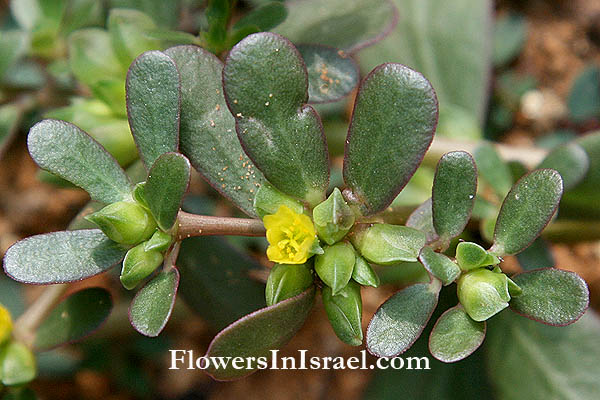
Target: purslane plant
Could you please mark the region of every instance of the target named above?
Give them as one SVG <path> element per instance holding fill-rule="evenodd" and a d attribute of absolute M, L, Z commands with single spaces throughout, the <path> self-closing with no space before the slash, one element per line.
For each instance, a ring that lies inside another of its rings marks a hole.
<path fill-rule="evenodd" d="M 554 169 L 537 169 L 525 175 L 506 193 L 495 224 L 492 246 L 487 250 L 475 242 L 460 242 L 450 256 L 451 243 L 463 232 L 471 216 L 477 189 L 477 168 L 471 155 L 462 151 L 447 153 L 439 160 L 430 199 L 413 212 L 405 225 L 388 224 L 382 214 L 416 171 L 432 141 L 437 122 L 438 104 L 434 89 L 422 75 L 400 64 L 382 64 L 365 77 L 359 88 L 346 141 L 342 188 L 329 188 L 329 162 L 327 145 L 318 113 L 307 103 L 310 80 L 301 54 L 287 39 L 273 33 L 257 33 L 247 37 L 231 49 L 224 65 L 213 54 L 193 45 L 143 53 L 130 66 L 126 86 L 129 124 L 148 176 L 145 181 L 134 186 L 119 165 L 98 143 L 71 123 L 47 119 L 32 127 L 27 141 L 30 153 L 39 166 L 85 189 L 103 208 L 86 217 L 100 228 L 58 232 L 26 238 L 8 249 L 4 261 L 5 272 L 14 279 L 25 283 L 50 284 L 77 281 L 105 271 L 122 261 L 121 282 L 126 289 L 140 287 L 130 307 L 130 320 L 135 329 L 148 336 L 157 336 L 168 322 L 181 277 L 176 267 L 180 241 L 192 236 L 223 234 L 267 236 L 267 257 L 275 264 L 268 277 L 265 294 L 267 306 L 242 318 L 219 333 L 208 347 L 207 356 L 264 357 L 290 340 L 306 321 L 318 290 L 334 332 L 343 342 L 355 346 L 363 344 L 361 286 L 379 286 L 375 265 L 402 268 L 403 263 L 420 262 L 430 276 L 429 282 L 411 285 L 394 294 L 377 310 L 366 331 L 366 347 L 376 356 L 391 357 L 406 351 L 421 334 L 436 307 L 440 290 L 456 282 L 458 304 L 440 316 L 429 338 L 430 352 L 439 360 L 450 363 L 467 357 L 483 343 L 487 320 L 507 307 L 529 318 L 553 325 L 573 324 L 587 308 L 589 295 L 585 282 L 574 273 L 552 268 L 525 272 L 509 277 L 501 271 L 502 257 L 523 251 L 539 234 L 556 212 L 563 190 L 563 179 Z M 45 319 L 14 336 L 41 350 L 81 338 L 107 318 L 110 301 L 102 289 L 86 289 L 67 298 Z M 193 168 L 252 219 L 222 218 L 189 214 L 179 210 Z M 75 330 L 50 334 L 55 312 L 76 296 L 86 296 L 87 302 L 104 305 L 84 318 L 72 317 Z M 208 368 L 207 372 L 218 380 L 234 379 L 252 373 L 252 369 Z"/>

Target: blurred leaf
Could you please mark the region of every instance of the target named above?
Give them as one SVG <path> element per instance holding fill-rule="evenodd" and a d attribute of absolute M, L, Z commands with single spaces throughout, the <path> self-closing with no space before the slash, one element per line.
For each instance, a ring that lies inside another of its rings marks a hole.
<path fill-rule="evenodd" d="M 178 212 L 180 208 L 183 196 L 187 190 L 190 178 L 191 167 L 189 161 L 183 155 L 176 153 L 166 153 L 158 158 L 150 170 L 144 191 L 149 207 L 159 226 L 162 230 L 167 231 L 171 229 L 176 221 Z"/>
<path fill-rule="evenodd" d="M 503 66 L 509 63 L 517 57 L 523 48 L 526 39 L 527 31 L 527 24 L 525 19 L 522 15 L 510 13 L 497 18 L 494 25 L 494 45 L 493 58 L 494 66 L 499 67 Z"/>
<path fill-rule="evenodd" d="M 471 111 L 462 107 L 450 104 L 446 104 L 439 107 L 439 122 L 436 130 L 436 134 L 439 137 L 446 137 L 452 139 L 465 141 L 466 140 L 477 141 L 481 140 L 483 134 L 478 119 L 473 115 Z"/>
<path fill-rule="evenodd" d="M 419 260 L 428 271 L 436 278 L 442 281 L 442 285 L 446 286 L 455 281 L 460 274 L 461 271 L 457 264 L 448 257 L 446 255 L 435 252 L 432 248 L 426 246 L 420 251 Z"/>
<path fill-rule="evenodd" d="M 37 373 L 35 357 L 29 348 L 21 342 L 11 341 L 0 350 L 0 377 L 3 384 L 7 386 L 17 386 L 25 384 L 33 380 Z"/>
<path fill-rule="evenodd" d="M 570 118 L 575 122 L 584 122 L 592 118 L 600 117 L 600 67 L 593 64 L 587 66 L 576 78 L 571 87 L 567 102 Z"/>
<path fill-rule="evenodd" d="M 450 363 L 459 361 L 471 355 L 482 344 L 485 337 L 486 329 L 486 322 L 477 322 L 471 319 L 464 310 L 462 306 L 458 305 L 443 313 L 434 326 L 429 339 L 429 348 L 432 355 L 437 359 L 443 362 Z"/>
<path fill-rule="evenodd" d="M 551 267 L 555 265 L 555 261 L 552 255 L 551 250 L 547 242 L 539 236 L 531 245 L 521 252 L 516 255 L 519 264 L 523 270 L 530 271 L 535 269 Z"/>
<path fill-rule="evenodd" d="M 61 345 L 77 341 L 85 337 L 98 328 L 107 318 L 112 308 L 112 301 L 109 291 L 98 287 L 81 290 L 71 295 L 58 304 L 43 321 L 36 332 L 34 345 L 37 351 L 45 351 Z"/>
<path fill-rule="evenodd" d="M 404 352 L 418 339 L 430 318 L 438 302 L 438 297 L 441 286 L 441 282 L 434 278 L 431 283 L 421 283 L 410 286 L 396 293 L 381 305 L 371 320 L 367 329 L 366 336 L 367 347 L 370 353 L 379 357 L 393 357 Z"/>
<path fill-rule="evenodd" d="M 486 184 L 490 185 L 494 190 L 500 199 L 504 198 L 511 188 L 512 186 L 512 176 L 507 164 L 502 159 L 492 143 L 488 142 L 485 142 L 476 148 L 473 154 L 476 162 L 477 171 Z"/>
<path fill-rule="evenodd" d="M 11 390 L 2 397 L 2 400 L 39 400 L 35 393 L 31 388 L 25 387 L 19 387 Z"/>
<path fill-rule="evenodd" d="M 219 333 L 210 344 L 205 357 L 255 357 L 251 367 L 256 368 L 257 364 L 256 358 L 262 358 L 267 362 L 272 350 L 282 347 L 296 334 L 303 325 L 311 310 L 314 302 L 315 291 L 314 286 L 299 295 L 283 301 L 273 306 L 261 309 L 238 320 Z M 253 369 L 236 369 L 232 363 L 223 368 L 218 368 L 212 364 L 204 370 L 212 377 L 219 380 L 230 380 L 243 377 L 253 372 Z"/>
<path fill-rule="evenodd" d="M 260 33 L 249 36 L 236 45 L 229 54 L 223 72 L 223 82 L 226 100 L 231 111 L 235 116 L 237 133 L 246 152 L 273 185 L 285 193 L 304 199 L 314 206 L 324 199 L 329 180 L 329 165 L 325 138 L 319 116 L 312 107 L 306 105 L 308 84 L 304 62 L 292 44 L 282 37 L 269 33 Z"/>
<path fill-rule="evenodd" d="M 461 234 L 468 222 L 473 208 L 477 189 L 477 171 L 474 160 L 469 153 L 462 151 L 454 151 L 443 155 L 438 162 L 432 190 L 432 212 L 433 224 L 437 233 L 443 241 L 447 241 Z"/>
<path fill-rule="evenodd" d="M 600 329 L 600 322 L 595 312 L 589 311 L 579 322 L 568 327 L 555 327 L 543 325 L 506 311 L 496 318 L 488 331 L 486 345 L 488 367 L 494 371 L 489 375 L 499 400 L 534 398 L 540 399 L 545 398 L 589 400 L 595 400 L 600 389 L 600 382 L 597 378 L 600 374 L 600 337 L 597 333 Z M 527 382 L 527 384 L 515 384 L 515 382 Z"/>
<path fill-rule="evenodd" d="M 351 281 L 340 291 L 334 295 L 331 288 L 326 286 L 322 288 L 322 297 L 324 307 L 331 325 L 339 339 L 343 342 L 351 346 L 360 346 L 363 340 L 362 325 L 361 326 L 362 314 L 362 302 L 360 285 L 355 282 Z"/>
<path fill-rule="evenodd" d="M 575 142 L 557 147 L 547 155 L 537 168 L 549 168 L 557 170 L 563 178 L 564 191 L 567 191 L 576 186 L 585 176 L 588 170 L 590 162 L 587 154 L 583 148 Z"/>
<path fill-rule="evenodd" d="M 97 25 L 102 25 L 104 22 L 104 13 L 103 4 L 95 0 L 70 0 L 63 16 L 61 23 L 61 31 L 67 34 L 78 29 L 88 26 Z"/>
<path fill-rule="evenodd" d="M 114 158 L 100 145 L 87 134 L 72 124 L 56 120 L 44 120 L 31 127 L 28 138 L 28 149 L 35 162 L 41 167 L 73 183 L 87 191 L 92 199 L 106 203 L 111 203 L 130 198 L 132 188 L 129 180 Z"/>
<path fill-rule="evenodd" d="M 493 7 L 491 0 L 393 0 L 400 13 L 400 20 L 398 25 L 388 37 L 374 46 L 361 52 L 360 60 L 361 70 L 366 71 L 383 62 L 398 62 L 418 71 L 428 78 L 435 89 L 441 104 L 450 104 L 462 107 L 482 123 L 486 111 L 491 67 L 491 53 L 492 33 L 491 28 Z M 457 79 L 457 77 L 469 77 L 464 79 Z"/>
<path fill-rule="evenodd" d="M 29 46 L 29 38 L 26 32 L 16 30 L 11 31 L 4 31 L 0 32 L 0 78 L 3 78 L 10 66 L 14 65 L 27 51 Z"/>
<path fill-rule="evenodd" d="M 166 27 L 176 27 L 179 17 L 179 11 L 182 1 L 183 0 L 173 0 L 169 1 L 157 0 L 109 0 L 108 2 L 111 8 L 129 8 L 138 10 L 148 15 L 161 26 Z"/>
<path fill-rule="evenodd" d="M 193 46 L 177 46 L 167 50 L 166 54 L 174 60 L 177 65 L 181 78 L 181 107 L 180 140 L 181 151 L 189 158 L 193 166 L 210 184 L 247 214 L 253 217 L 257 216 L 253 203 L 256 191 L 265 181 L 262 174 L 249 159 L 242 148 L 235 130 L 235 121 L 228 109 L 223 95 L 221 82 L 222 64 L 214 55 L 199 47 Z"/>
<path fill-rule="evenodd" d="M 129 121 L 134 138 L 139 149 L 140 157 L 149 169 L 160 155 L 169 152 L 174 152 L 178 151 L 180 107 L 180 84 L 178 70 L 173 60 L 162 52 L 156 51 L 149 51 L 138 57 L 132 64 L 129 70 L 126 83 L 127 93 L 127 106 Z"/>
<path fill-rule="evenodd" d="M 359 82 L 359 73 L 358 66 L 347 54 L 340 50 L 333 48 L 320 45 L 298 45 L 297 49 L 300 53 L 306 65 L 308 73 L 308 90 L 310 103 L 316 103 L 336 101 L 348 95 L 355 89 Z"/>
<path fill-rule="evenodd" d="M 269 31 L 281 24 L 287 18 L 287 11 L 286 7 L 282 2 L 276 1 L 272 1 L 261 5 L 254 9 L 238 20 L 233 26 L 233 30 L 236 31 L 246 27 L 251 26 L 258 28 L 256 32 L 265 31 Z"/>
<path fill-rule="evenodd" d="M 132 325 L 138 332 L 144 335 L 152 337 L 158 336 L 165 326 L 169 319 L 174 305 L 180 277 L 177 269 L 173 268 L 167 271 L 161 271 L 140 289 L 131 303 L 129 311 L 129 318 Z"/>
<path fill-rule="evenodd" d="M 48 284 L 70 282 L 84 279 L 105 271 L 121 261 L 127 250 L 108 239 L 98 228 L 88 230 L 64 231 L 34 236 L 21 240 L 8 249 L 4 258 L 4 270 L 11 277 L 20 282 L 36 284 Z"/>
<path fill-rule="evenodd" d="M 109 32 L 96 28 L 77 30 L 70 35 L 68 41 L 69 63 L 71 69 L 73 73 L 78 80 L 91 87 L 95 86 L 98 82 L 112 78 L 122 79 L 125 75 L 125 70 L 120 64 L 113 49 Z"/>
<path fill-rule="evenodd" d="M 563 326 L 568 325 L 576 321 L 583 315 L 589 304 L 589 291 L 587 285 L 583 279 L 573 272 L 552 268 L 545 268 L 517 274 L 511 278 L 522 290 L 522 294 L 512 299 L 510 303 L 511 309 L 519 314 L 531 319 L 548 325 Z"/>
<path fill-rule="evenodd" d="M 40 65 L 40 64 L 29 59 L 23 59 L 11 65 L 7 70 L 2 80 L 2 84 L 9 87 L 19 89 L 39 89 L 47 83 L 46 73 Z"/>
<path fill-rule="evenodd" d="M 8 103 L 0 106 L 0 158 L 1 158 L 15 135 L 17 133 L 21 115 L 20 107 L 16 104 Z"/>
<path fill-rule="evenodd" d="M 344 180 L 353 193 L 360 205 L 364 215 L 374 214 L 386 208 L 407 183 L 419 165 L 432 140 L 437 122 L 438 107 L 435 92 L 427 80 L 419 73 L 398 64 L 385 64 L 375 69 L 362 81 L 356 100 L 351 123 L 347 138 L 344 166 Z"/>
<path fill-rule="evenodd" d="M 577 138 L 577 134 L 574 130 L 568 129 L 559 129 L 548 133 L 536 139 L 535 144 L 538 147 L 549 149 L 553 149 L 560 145 L 566 144 Z"/>
<path fill-rule="evenodd" d="M 120 76 L 119 78 L 109 78 L 95 82 L 91 89 L 93 96 L 105 103 L 117 117 L 126 117 L 127 108 L 126 107 L 126 94 L 125 87 L 123 84 L 123 80 Z"/>
<path fill-rule="evenodd" d="M 350 53 L 355 52 L 380 40 L 387 35 L 397 23 L 398 12 L 390 0 L 331 0 L 324 2 L 317 0 L 287 2 L 288 18 L 274 30 L 296 43 L 309 43 L 320 44 L 338 48 Z"/>
<path fill-rule="evenodd" d="M 109 16 L 107 24 L 108 30 L 115 53 L 121 64 L 124 69 L 128 68 L 133 60 L 145 51 L 161 49 L 161 42 L 158 40 L 149 36 L 146 32 L 151 32 L 157 28 L 151 17 L 139 11 L 130 9 L 117 9 L 110 9 Z"/>
<path fill-rule="evenodd" d="M 529 170 L 524 164 L 519 161 L 515 160 L 512 160 L 507 162 L 513 181 L 513 182 L 517 182 L 518 180 L 529 172 Z M 587 155 L 584 154 L 585 159 L 587 159 Z"/>
<path fill-rule="evenodd" d="M 532 171 L 515 184 L 504 200 L 498 216 L 494 233 L 494 243 L 490 252 L 500 256 L 506 254 L 516 254 L 532 243 L 548 223 L 556 211 L 562 194 L 562 179 L 556 170 L 546 169 Z"/>

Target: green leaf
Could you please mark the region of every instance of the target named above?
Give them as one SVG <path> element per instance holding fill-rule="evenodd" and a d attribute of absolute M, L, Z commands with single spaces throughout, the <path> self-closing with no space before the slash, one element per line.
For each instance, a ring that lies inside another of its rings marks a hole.
<path fill-rule="evenodd" d="M 331 0 L 324 2 L 317 0 L 287 2 L 288 18 L 274 30 L 296 43 L 317 43 L 343 49 L 347 52 L 355 52 L 364 47 L 373 44 L 388 34 L 396 24 L 398 19 L 398 12 L 391 2 L 387 0 Z"/>
<path fill-rule="evenodd" d="M 340 242 L 330 246 L 326 247 L 323 254 L 317 254 L 315 257 L 315 271 L 321 280 L 332 289 L 334 296 L 347 285 L 351 278 L 356 258 L 356 254 L 352 245 L 346 242 Z"/>
<path fill-rule="evenodd" d="M 355 89 L 359 82 L 359 72 L 358 67 L 349 55 L 342 51 L 334 48 L 320 45 L 298 45 L 297 48 L 305 62 L 308 73 L 308 90 L 310 103 L 320 103 L 337 101 L 348 95 Z"/>
<path fill-rule="evenodd" d="M 71 295 L 57 305 L 43 321 L 36 332 L 34 345 L 37 351 L 45 351 L 61 345 L 77 341 L 85 337 L 98 328 L 109 316 L 113 303 L 109 292 L 103 288 L 95 287 L 81 290 Z"/>
<path fill-rule="evenodd" d="M 230 380 L 243 377 L 253 372 L 257 365 L 256 359 L 260 357 L 266 362 L 271 354 L 271 350 L 278 349 L 289 341 L 298 331 L 302 326 L 313 306 L 315 291 L 314 286 L 297 296 L 283 301 L 273 306 L 261 309 L 238 320 L 219 333 L 210 344 L 205 357 L 255 357 L 251 369 L 243 368 L 237 370 L 231 362 L 224 368 L 217 368 L 212 364 L 204 370 L 212 377 L 219 380 Z"/>
<path fill-rule="evenodd" d="M 461 271 L 457 264 L 448 257 L 443 254 L 437 253 L 432 248 L 425 246 L 427 247 L 423 247 L 419 255 L 419 260 L 428 271 L 436 278 L 442 281 L 443 285 L 446 286 L 455 281 L 459 276 Z"/>
<path fill-rule="evenodd" d="M 151 32 L 157 28 L 151 17 L 137 10 L 114 8 L 110 10 L 107 25 L 108 30 L 115 53 L 123 68 L 127 69 L 133 60 L 142 53 L 149 50 L 157 50 L 161 49 L 161 42 L 149 36 L 146 32 Z"/>
<path fill-rule="evenodd" d="M 122 79 L 125 75 L 125 71 L 121 66 L 113 50 L 111 40 L 109 35 L 106 31 L 96 28 L 78 30 L 70 35 L 68 40 L 69 60 L 69 65 L 73 73 L 78 80 L 91 87 L 95 86 L 98 82 L 112 78 Z"/>
<path fill-rule="evenodd" d="M 180 106 L 180 89 L 179 74 L 173 60 L 162 52 L 156 51 L 149 51 L 138 57 L 132 64 L 127 75 L 127 106 L 129 121 L 134 138 L 139 149 L 140 156 L 148 169 L 152 166 L 157 158 L 163 153 L 178 151 Z"/>
<path fill-rule="evenodd" d="M 487 335 L 486 345 L 488 366 L 493 369 L 490 379 L 499 400 L 520 399 L 564 399 L 595 400 L 600 390 L 600 364 L 598 360 L 600 356 L 600 321 L 595 313 L 590 310 L 577 323 L 567 327 L 546 326 L 511 313 L 503 313 L 496 318 Z M 528 384 L 514 384 L 517 382 L 525 382 Z"/>
<path fill-rule="evenodd" d="M 29 348 L 21 342 L 11 341 L 0 350 L 0 376 L 3 384 L 7 386 L 16 386 L 25 384 L 33 380 L 37 374 L 37 370 L 35 357 Z"/>
<path fill-rule="evenodd" d="M 484 181 L 494 189 L 499 198 L 504 198 L 511 188 L 513 182 L 512 175 L 508 166 L 500 157 L 493 144 L 486 142 L 476 148 L 474 152 L 474 156 L 479 174 Z"/>
<path fill-rule="evenodd" d="M 559 173 L 550 169 L 533 170 L 516 183 L 506 197 L 499 212 L 494 234 L 494 243 L 490 251 L 496 255 L 515 254 L 521 251 L 534 241 L 556 212 L 563 190 L 561 177 Z"/>
<path fill-rule="evenodd" d="M 154 219 L 146 209 L 138 203 L 133 201 L 119 201 L 121 202 L 112 203 L 97 211 L 92 214 L 85 216 L 85 219 L 93 223 L 102 230 L 105 235 L 112 240 L 118 243 L 126 245 L 135 245 L 149 238 L 153 234 L 156 229 L 156 223 Z"/>
<path fill-rule="evenodd" d="M 485 266 L 500 264 L 500 260 L 496 257 L 490 254 L 481 246 L 472 242 L 460 242 L 456 248 L 456 260 L 461 270 L 465 271 L 465 272 Z"/>
<path fill-rule="evenodd" d="M 286 7 L 282 2 L 276 1 L 272 1 L 262 5 L 251 11 L 237 21 L 233 26 L 234 32 L 247 27 L 257 27 L 257 32 L 264 31 L 269 31 L 282 23 L 287 18 L 287 11 Z"/>
<path fill-rule="evenodd" d="M 438 236 L 433 225 L 432 199 L 430 198 L 415 209 L 410 215 L 406 222 L 406 226 L 419 230 L 426 234 L 426 242 L 430 243 L 437 240 Z"/>
<path fill-rule="evenodd" d="M 323 202 L 314 207 L 313 212 L 313 219 L 315 227 L 320 238 L 328 244 L 332 245 L 343 238 L 353 226 L 355 219 L 355 215 L 344 199 L 340 190 L 336 187 L 328 198 Z"/>
<path fill-rule="evenodd" d="M 130 198 L 132 189 L 130 181 L 114 158 L 99 144 L 87 134 L 72 124 L 56 120 L 43 120 L 32 127 L 29 133 L 27 142 L 29 151 L 35 162 L 41 167 L 65 179 L 87 191 L 94 200 L 106 203 L 112 203 Z"/>
<path fill-rule="evenodd" d="M 447 241 L 461 234 L 470 218 L 477 189 L 477 171 L 474 161 L 468 152 L 460 151 L 454 151 L 443 155 L 438 162 L 432 190 L 432 210 L 433 224 L 436 231 L 442 240 Z"/>
<path fill-rule="evenodd" d="M 386 208 L 407 183 L 419 165 L 432 140 L 437 121 L 438 107 L 435 92 L 427 80 L 419 73 L 399 64 L 383 64 L 372 71 L 362 82 L 356 100 L 351 123 L 347 138 L 344 165 L 344 180 L 360 204 L 363 214 L 368 215 L 376 213 Z"/>
<path fill-rule="evenodd" d="M 570 117 L 573 121 L 581 123 L 600 115 L 600 67 L 594 64 L 589 65 L 578 75 L 573 83 L 568 96 L 567 103 Z"/>
<path fill-rule="evenodd" d="M 271 269 L 266 285 L 265 292 L 266 302 L 267 306 L 271 306 L 289 298 L 293 297 L 303 292 L 313 284 L 313 277 L 308 266 L 305 264 L 285 265 L 287 264 L 277 264 Z"/>
<path fill-rule="evenodd" d="M 12 66 L 27 52 L 29 45 L 29 38 L 26 32 L 17 30 L 7 31 L 3 30 L 0 36 L 0 78 L 3 78 L 6 72 Z"/>
<path fill-rule="evenodd" d="M 508 279 L 506 275 L 502 273 L 493 272 L 484 268 L 479 268 L 462 275 L 457 282 L 457 293 L 460 303 L 471 318 L 477 321 L 484 321 L 501 311 L 509 305 L 510 297 L 508 286 Z"/>
<path fill-rule="evenodd" d="M 144 0 L 110 0 L 110 6 L 113 8 L 127 8 L 139 10 L 148 15 L 162 27 L 173 27 L 179 22 L 179 15 L 178 11 L 182 3 L 180 0 L 174 1 Z"/>
<path fill-rule="evenodd" d="M 338 338 L 345 343 L 352 346 L 361 346 L 363 338 L 361 319 L 362 321 L 362 302 L 360 289 L 360 285 L 354 282 L 350 282 L 340 291 L 334 295 L 331 289 L 327 286 L 322 288 L 322 292 L 323 304 L 329 320 Z"/>
<path fill-rule="evenodd" d="M 459 106 L 452 104 L 441 104 L 439 114 L 439 120 L 436 132 L 437 137 L 445 137 L 459 141 L 481 141 L 483 133 L 478 120 L 475 115 L 473 115 L 471 111 Z"/>
<path fill-rule="evenodd" d="M 437 93 L 441 105 L 449 104 L 461 107 L 483 124 L 489 95 L 489 77 L 492 69 L 491 60 L 492 36 L 492 14 L 493 6 L 491 0 L 392 0 L 402 15 L 398 24 L 389 36 L 372 47 L 361 52 L 360 57 L 361 70 L 368 71 L 382 62 L 395 62 L 403 64 L 420 72 L 430 80 Z"/>
<path fill-rule="evenodd" d="M 222 88 L 221 79 L 223 66 L 220 60 L 202 48 L 194 46 L 177 46 L 167 50 L 166 54 L 174 60 L 180 72 L 182 92 L 181 96 L 180 146 L 182 152 L 187 156 L 193 166 L 215 189 L 228 198 L 245 213 L 253 217 L 257 216 L 253 203 L 256 191 L 265 181 L 264 177 L 245 154 L 235 131 L 235 120 L 227 108 Z"/>
<path fill-rule="evenodd" d="M 589 157 L 583 148 L 575 142 L 574 142 L 557 147 L 551 151 L 537 167 L 538 169 L 549 168 L 554 169 L 559 172 L 563 179 L 564 191 L 568 191 L 577 185 L 585 176 L 588 170 L 590 163 Z"/>
<path fill-rule="evenodd" d="M 371 262 L 384 265 L 389 265 L 397 263 L 401 261 L 417 261 L 420 250 L 425 246 L 426 240 L 425 234 L 413 228 L 398 225 L 382 224 L 375 224 L 369 227 L 360 226 L 353 230 L 349 236 L 350 239 L 362 256 Z"/>
<path fill-rule="evenodd" d="M 495 66 L 499 67 L 507 64 L 514 60 L 520 53 L 525 43 L 527 32 L 527 24 L 525 19 L 522 15 L 510 13 L 497 18 L 494 25 L 494 38 L 493 61 Z"/>
<path fill-rule="evenodd" d="M 267 178 L 277 189 L 315 205 L 323 200 L 329 181 L 329 165 L 326 142 L 319 116 L 312 107 L 306 106 L 308 82 L 304 62 L 292 44 L 284 38 L 271 33 L 259 33 L 248 36 L 234 47 L 229 54 L 223 72 L 223 82 L 226 101 L 236 120 L 236 131 L 245 151 Z"/>
<path fill-rule="evenodd" d="M 91 87 L 92 95 L 110 107 L 111 111 L 118 117 L 125 117 L 127 110 L 125 88 L 123 84 L 123 79 L 119 78 L 109 78 L 97 81 Z"/>
<path fill-rule="evenodd" d="M 583 279 L 573 272 L 552 268 L 546 268 L 525 272 L 515 275 L 512 279 L 522 290 L 522 294 L 512 299 L 510 303 L 511 309 L 519 314 L 531 319 L 548 325 L 563 326 L 576 322 L 583 314 L 589 305 L 589 291 L 587 285 Z"/>
<path fill-rule="evenodd" d="M 130 290 L 134 289 L 136 286 L 153 273 L 163 262 L 163 254 L 156 250 L 145 250 L 146 243 L 141 243 L 128 251 L 123 262 L 120 278 L 121 283 L 125 289 Z"/>
<path fill-rule="evenodd" d="M 103 4 L 99 3 L 94 0 L 73 0 L 69 2 L 61 21 L 61 32 L 69 33 L 76 30 L 88 26 L 103 25 L 105 16 Z"/>
<path fill-rule="evenodd" d="M 10 103 L 0 106 L 0 157 L 1 159 L 10 143 L 18 131 L 22 113 L 19 106 Z"/>
<path fill-rule="evenodd" d="M 163 271 L 158 274 L 143 287 L 138 292 L 130 305 L 129 314 L 129 318 L 132 325 L 139 333 L 150 337 L 154 337 L 158 336 L 165 326 L 169 319 L 174 305 L 180 278 L 178 270 L 174 267 L 167 271 Z"/>
<path fill-rule="evenodd" d="M 94 229 L 89 230 L 63 231 L 33 236 L 19 241 L 8 249 L 4 258 L 4 269 L 7 275 L 20 282 L 36 284 L 48 284 L 70 282 L 85 279 L 105 271 L 120 262 L 123 258 L 127 250 L 109 239 L 99 230 Z"/>
<path fill-rule="evenodd" d="M 462 360 L 472 354 L 483 342 L 486 332 L 486 322 L 476 322 L 469 317 L 460 304 L 443 313 L 436 323 L 429 337 L 429 348 L 432 355 L 437 359 L 443 362 L 450 363 Z"/>
<path fill-rule="evenodd" d="M 269 184 L 265 182 L 256 190 L 256 194 L 254 198 L 254 208 L 256 212 L 261 219 L 268 215 L 276 214 L 280 206 L 284 205 L 299 214 L 304 214 L 304 206 L 298 201 L 289 196 L 284 194 Z"/>
<path fill-rule="evenodd" d="M 170 230 L 176 221 L 183 197 L 189 184 L 191 168 L 190 164 L 186 157 L 177 153 L 166 153 L 159 157 L 150 170 L 144 190 L 145 196 L 151 211 L 157 221 L 159 227 L 165 231 Z"/>
<path fill-rule="evenodd" d="M 431 283 L 421 283 L 410 286 L 398 292 L 384 302 L 376 312 L 369 324 L 366 334 L 367 347 L 370 353 L 379 357 L 393 357 L 406 351 L 419 337 L 437 305 L 439 292 L 441 288 L 441 282 L 434 278 Z"/>
<path fill-rule="evenodd" d="M 361 285 L 366 286 L 378 287 L 380 284 L 380 279 L 378 275 L 364 258 L 356 254 L 356 258 L 354 268 L 352 272 L 352 279 Z"/>
<path fill-rule="evenodd" d="M 535 269 L 551 267 L 555 265 L 555 261 L 548 243 L 542 238 L 538 237 L 531 245 L 521 252 L 516 255 L 519 264 L 523 270 L 528 271 Z"/>

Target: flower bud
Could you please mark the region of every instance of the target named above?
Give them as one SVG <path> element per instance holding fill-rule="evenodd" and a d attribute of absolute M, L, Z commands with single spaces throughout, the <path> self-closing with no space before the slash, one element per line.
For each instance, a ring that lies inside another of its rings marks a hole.
<path fill-rule="evenodd" d="M 351 209 L 347 204 L 338 188 L 335 188 L 328 199 L 316 206 L 313 210 L 313 219 L 318 236 L 329 245 L 336 243 L 344 237 L 352 227 L 355 220 L 355 216 Z"/>
<path fill-rule="evenodd" d="M 163 256 L 161 252 L 154 250 L 146 251 L 145 248 L 146 243 L 142 243 L 128 251 L 123 262 L 120 280 L 124 288 L 130 290 L 134 288 L 143 280 L 151 274 L 156 268 L 160 266 L 163 260 Z"/>
<path fill-rule="evenodd" d="M 9 311 L 5 307 L 0 304 L 0 345 L 4 343 L 10 336 L 12 332 L 13 326 L 12 319 Z"/>
<path fill-rule="evenodd" d="M 332 289 L 333 295 L 337 294 L 341 290 L 347 285 L 351 278 L 356 259 L 356 254 L 352 245 L 346 242 L 340 242 L 330 246 L 326 247 L 323 254 L 315 256 L 315 270 L 322 281 Z"/>
<path fill-rule="evenodd" d="M 468 242 L 462 242 L 457 245 L 456 252 L 456 260 L 461 270 L 467 272 L 467 271 L 485 266 L 494 265 L 498 264 L 500 261 L 497 257 L 489 253 L 482 247 L 476 243 Z"/>
<path fill-rule="evenodd" d="M 120 201 L 109 205 L 98 211 L 85 217 L 88 220 L 94 223 L 112 240 L 120 244 L 135 245 L 149 238 L 154 232 L 156 228 L 156 222 L 149 212 L 143 208 L 140 204 L 130 201 Z"/>
<path fill-rule="evenodd" d="M 291 197 L 281 192 L 269 184 L 265 183 L 259 187 L 255 196 L 253 204 L 256 211 L 260 218 L 262 218 L 266 215 L 276 214 L 282 204 L 298 214 L 302 214 L 304 211 L 304 207 L 302 204 Z"/>
<path fill-rule="evenodd" d="M 416 261 L 421 249 L 426 245 L 426 235 L 419 230 L 404 226 L 385 224 L 375 224 L 371 226 L 360 226 L 348 236 L 355 247 L 365 259 L 376 264 L 385 265 L 395 264 L 402 261 L 407 261 L 412 262 Z"/>
<path fill-rule="evenodd" d="M 313 284 L 313 277 L 308 267 L 304 264 L 276 264 L 271 270 L 267 281 L 265 293 L 267 307 L 289 298 L 296 296 L 304 291 Z"/>
<path fill-rule="evenodd" d="M 327 287 L 323 287 L 322 292 L 323 304 L 329 320 L 338 338 L 348 345 L 354 346 L 358 346 L 362 344 L 363 336 L 361 323 L 362 317 L 362 302 L 361 298 L 360 287 L 356 282 L 351 281 L 334 296 L 331 288 Z"/>
<path fill-rule="evenodd" d="M 352 279 L 361 285 L 366 286 L 378 287 L 380 283 L 379 277 L 364 258 L 358 255 L 356 255 L 355 265 L 352 274 Z"/>
<path fill-rule="evenodd" d="M 13 341 L 5 345 L 0 352 L 0 376 L 3 384 L 7 386 L 14 386 L 26 384 L 34 379 L 37 373 L 36 362 L 34 355 L 28 347 L 21 343 Z"/>
<path fill-rule="evenodd" d="M 173 237 L 170 235 L 158 229 L 157 229 L 150 239 L 144 243 L 144 250 L 147 252 L 153 250 L 157 251 L 162 253 L 166 251 L 173 242 Z"/>
<path fill-rule="evenodd" d="M 508 306 L 510 300 L 510 296 L 508 288 L 508 279 L 506 275 L 502 273 L 497 273 L 484 268 L 480 268 L 465 274 L 458 280 L 458 286 L 457 290 L 459 300 L 467 313 L 473 320 L 480 322 L 488 319 Z"/>

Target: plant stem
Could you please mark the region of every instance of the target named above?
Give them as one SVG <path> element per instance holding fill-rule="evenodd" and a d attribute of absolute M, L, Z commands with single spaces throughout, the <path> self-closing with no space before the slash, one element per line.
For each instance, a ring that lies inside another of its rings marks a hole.
<path fill-rule="evenodd" d="M 15 322 L 14 334 L 15 338 L 30 347 L 32 347 L 35 337 L 35 332 L 41 323 L 49 314 L 59 302 L 69 286 L 68 284 L 49 285 L 42 293 L 26 310 Z"/>
<path fill-rule="evenodd" d="M 264 236 L 266 232 L 262 221 L 255 219 L 234 218 L 209 216 L 192 214 L 180 211 L 178 217 L 178 227 L 177 240 L 182 240 L 194 236 L 217 235 L 257 236 Z"/>

